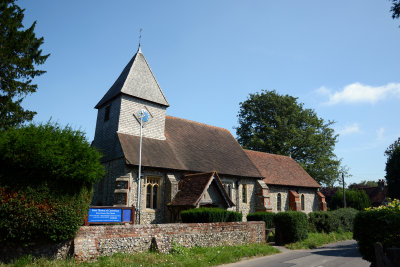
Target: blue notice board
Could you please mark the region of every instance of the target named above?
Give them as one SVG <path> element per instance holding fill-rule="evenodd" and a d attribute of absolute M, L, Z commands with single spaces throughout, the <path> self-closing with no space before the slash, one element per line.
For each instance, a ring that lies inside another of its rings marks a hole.
<path fill-rule="evenodd" d="M 97 223 L 118 222 L 122 222 L 122 209 L 117 209 L 97 208 L 90 208 L 89 211 L 88 222 L 91 223 Z M 125 220 L 125 213 L 124 215 L 124 222 Z"/>
<path fill-rule="evenodd" d="M 131 210 L 129 209 L 124 209 L 123 212 L 123 218 L 122 222 L 131 222 Z"/>

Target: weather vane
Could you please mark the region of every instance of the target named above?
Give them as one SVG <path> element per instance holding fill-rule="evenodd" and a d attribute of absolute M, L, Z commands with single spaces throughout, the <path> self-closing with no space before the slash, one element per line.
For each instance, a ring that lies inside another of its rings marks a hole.
<path fill-rule="evenodd" d="M 142 28 L 140 28 L 139 33 L 139 47 L 141 43 L 142 32 Z"/>

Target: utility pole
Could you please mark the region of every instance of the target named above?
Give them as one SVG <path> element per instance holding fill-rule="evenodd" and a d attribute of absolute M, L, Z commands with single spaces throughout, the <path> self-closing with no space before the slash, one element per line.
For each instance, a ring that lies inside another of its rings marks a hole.
<path fill-rule="evenodd" d="M 137 182 L 138 187 L 137 190 L 137 223 L 140 224 L 141 222 L 141 172 L 141 165 L 142 145 L 142 137 L 143 123 L 147 122 L 149 118 L 149 113 L 145 110 L 143 109 L 139 111 L 138 115 L 140 126 L 140 134 L 139 153 L 138 173 Z"/>
<path fill-rule="evenodd" d="M 346 200 L 345 189 L 344 174 L 343 172 L 342 174 L 342 178 L 343 192 L 343 199 L 344 207 L 345 209 L 347 205 L 346 204 Z"/>

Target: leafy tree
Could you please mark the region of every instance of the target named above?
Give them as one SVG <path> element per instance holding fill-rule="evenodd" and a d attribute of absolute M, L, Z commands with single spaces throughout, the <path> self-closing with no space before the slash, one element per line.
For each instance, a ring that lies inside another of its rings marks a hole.
<path fill-rule="evenodd" d="M 337 179 L 341 170 L 339 161 L 333 151 L 338 136 L 334 134 L 334 130 L 329 127 L 335 122 L 331 121 L 326 122 L 317 116 L 313 110 L 304 108 L 302 103 L 298 103 L 297 98 L 287 95 L 280 95 L 274 91 L 268 91 L 264 90 L 260 93 L 250 94 L 247 100 L 240 103 L 240 109 L 238 115 L 239 127 L 236 128 L 239 143 L 244 147 L 248 149 L 270 153 L 289 156 L 293 158 L 316 180 L 321 183 L 331 186 Z"/>
<path fill-rule="evenodd" d="M 44 64 L 49 55 L 42 55 L 42 51 L 40 48 L 44 41 L 43 37 L 37 39 L 34 32 L 36 21 L 28 28 L 24 30 L 23 22 L 24 14 L 24 10 L 14 3 L 16 0 L 2 0 L 0 3 L 0 96 L 0 129 L 6 129 L 32 119 L 36 112 L 26 110 L 20 105 L 27 94 L 36 92 L 37 85 L 31 83 L 34 77 L 42 75 L 45 71 L 36 69 L 36 65 Z"/>
<path fill-rule="evenodd" d="M 346 204 L 348 208 L 353 208 L 359 210 L 363 210 L 371 206 L 370 200 L 368 196 L 364 190 L 347 190 L 346 188 L 345 192 L 346 196 Z M 343 208 L 343 191 L 339 189 L 336 192 L 333 196 L 328 206 L 330 209 L 335 210 L 341 208 Z"/>
<path fill-rule="evenodd" d="M 60 241 L 72 238 L 82 224 L 91 200 L 93 183 L 98 181 L 104 176 L 104 169 L 100 162 L 101 155 L 90 145 L 82 132 L 73 130 L 69 127 L 62 128 L 56 124 L 47 123 L 43 125 L 30 125 L 11 128 L 0 133 L 0 247 L 10 243 L 27 245 L 44 241 Z"/>
<path fill-rule="evenodd" d="M 363 180 L 359 183 L 354 183 L 349 186 L 350 189 L 356 189 L 364 187 L 376 187 L 378 186 L 378 182 L 370 180 L 371 181 Z"/>
<path fill-rule="evenodd" d="M 389 197 L 399 199 L 400 197 L 400 136 L 394 143 L 389 146 L 385 152 L 385 154 L 388 158 L 387 157 L 386 168 L 386 175 L 385 177 L 387 182 L 388 188 L 388 193 Z"/>
<path fill-rule="evenodd" d="M 392 18 L 395 19 L 400 17 L 400 0 L 392 0 L 393 6 L 392 4 L 391 10 L 392 14 Z"/>

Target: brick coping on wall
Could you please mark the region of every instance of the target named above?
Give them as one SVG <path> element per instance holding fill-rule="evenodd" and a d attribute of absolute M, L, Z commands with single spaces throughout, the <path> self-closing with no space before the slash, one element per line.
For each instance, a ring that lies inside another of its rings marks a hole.
<path fill-rule="evenodd" d="M 74 255 L 77 261 L 89 261 L 96 260 L 98 256 L 111 255 L 117 252 L 128 253 L 132 253 L 148 251 L 152 245 L 156 247 L 158 251 L 165 253 L 169 252 L 172 246 L 172 242 L 187 247 L 201 246 L 199 247 L 229 245 L 237 245 L 249 243 L 265 243 L 265 223 L 252 221 L 250 222 L 199 223 L 181 224 L 122 225 L 82 226 L 74 240 Z"/>

